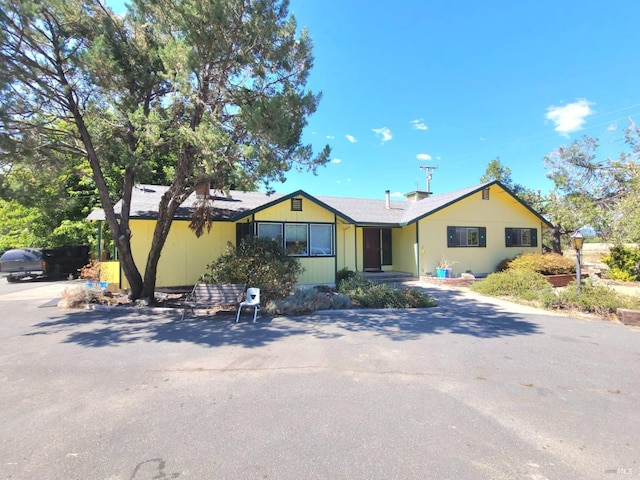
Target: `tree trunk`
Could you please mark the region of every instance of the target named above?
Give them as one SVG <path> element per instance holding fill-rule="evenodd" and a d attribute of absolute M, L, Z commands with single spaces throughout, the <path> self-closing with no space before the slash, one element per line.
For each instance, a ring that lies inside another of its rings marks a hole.
<path fill-rule="evenodd" d="M 99 194 L 106 220 L 117 247 L 120 261 L 123 270 L 131 288 L 129 296 L 133 300 L 139 298 L 143 287 L 142 279 L 131 252 L 129 221 L 130 203 L 135 177 L 134 171 L 130 168 L 125 169 L 121 215 L 121 221 L 117 219 L 98 156 L 91 136 L 73 90 L 67 80 L 65 71 L 61 63 L 56 64 L 60 83 L 64 87 L 66 104 L 68 109 L 72 115 L 86 153 Z"/>
<path fill-rule="evenodd" d="M 561 230 L 562 230 L 560 225 L 555 225 L 553 226 L 552 237 L 552 251 L 555 253 L 562 254 L 561 237 Z"/>
<path fill-rule="evenodd" d="M 154 230 L 152 242 L 149 252 L 145 269 L 143 287 L 141 297 L 153 304 L 155 300 L 155 290 L 158 264 L 172 224 L 175 213 L 184 200 L 186 196 L 175 193 L 175 184 L 162 196 L 159 206 L 157 222 Z"/>

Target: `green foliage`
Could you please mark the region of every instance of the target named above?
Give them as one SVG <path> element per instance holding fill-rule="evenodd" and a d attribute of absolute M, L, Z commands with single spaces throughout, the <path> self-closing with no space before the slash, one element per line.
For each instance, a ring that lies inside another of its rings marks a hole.
<path fill-rule="evenodd" d="M 340 284 L 343 280 L 347 280 L 352 278 L 356 276 L 356 272 L 347 268 L 347 267 L 342 268 L 344 269 L 339 270 L 336 274 L 336 285 L 340 285 Z"/>
<path fill-rule="evenodd" d="M 268 314 L 275 315 L 299 315 L 319 310 L 345 309 L 351 307 L 351 302 L 348 296 L 340 293 L 322 292 L 315 288 L 296 288 L 293 294 L 281 300 L 275 300 L 267 303 L 264 309 Z"/>
<path fill-rule="evenodd" d="M 339 283 L 339 292 L 349 296 L 353 302 L 365 308 L 423 308 L 436 306 L 436 302 L 430 297 L 419 290 L 414 288 L 396 289 L 384 283 L 375 283 L 370 281 L 359 275 L 355 275 Z"/>
<path fill-rule="evenodd" d="M 547 175 L 554 183 L 554 189 L 546 198 L 545 216 L 552 222 L 559 233 L 568 234 L 587 224 L 609 241 L 630 241 L 629 236 L 638 231 L 640 220 L 637 206 L 639 175 L 637 149 L 638 129 L 628 129 L 627 134 L 627 145 L 633 153 L 621 152 L 617 158 L 599 158 L 597 154 L 598 140 L 586 136 L 567 145 L 558 147 L 554 153 L 544 158 Z"/>
<path fill-rule="evenodd" d="M 202 281 L 210 283 L 231 284 L 244 284 L 250 287 L 260 287 L 262 297 L 266 300 L 275 300 L 282 299 L 288 296 L 297 282 L 297 278 L 304 270 L 297 258 L 288 256 L 280 242 L 269 239 L 253 237 L 244 237 L 237 248 L 228 242 L 228 250 L 206 268 L 210 270 L 202 276 Z"/>
<path fill-rule="evenodd" d="M 476 282 L 471 285 L 471 290 L 481 294 L 493 296 L 507 296 L 545 303 L 554 295 L 553 288 L 543 275 L 530 269 L 509 269 L 504 271 L 488 275 L 486 279 Z"/>
<path fill-rule="evenodd" d="M 46 232 L 41 230 L 41 226 L 44 222 L 42 212 L 36 208 L 25 207 L 16 201 L 12 201 L 0 200 L 0 251 L 8 250 L 12 248 L 29 247 L 42 247 L 42 240 L 45 236 Z"/>
<path fill-rule="evenodd" d="M 329 160 L 330 149 L 327 145 L 317 156 L 301 138 L 309 116 L 314 113 L 321 98 L 307 88 L 308 75 L 313 64 L 312 41 L 306 30 L 298 27 L 286 0 L 253 1 L 139 0 L 127 3 L 125 15 L 116 15 L 99 0 L 0 1 L 0 100 L 3 132 L 11 133 L 0 137 L 1 173 L 24 166 L 25 178 L 14 177 L 15 185 L 28 185 L 34 173 L 54 164 L 73 166 L 68 173 L 84 177 L 82 169 L 88 169 L 103 208 L 134 298 L 153 298 L 157 265 L 175 213 L 197 185 L 207 181 L 216 190 L 246 189 L 284 179 L 285 173 L 293 167 L 314 171 Z M 114 203 L 129 196 L 135 183 L 149 181 L 171 184 L 162 201 L 143 276 L 135 265 L 128 235 L 129 202 L 123 202 L 121 216 L 115 217 Z M 75 216 L 64 216 L 51 226 L 52 231 L 63 219 L 80 220 Z M 59 177 L 57 169 L 49 178 Z"/>
<path fill-rule="evenodd" d="M 623 295 L 604 285 L 595 284 L 590 280 L 588 280 L 581 285 L 581 291 L 579 295 L 577 291 L 577 283 L 574 281 L 565 288 L 559 290 L 555 299 L 546 306 L 552 308 L 574 310 L 605 316 L 615 312 L 619 308 L 640 308 L 640 300 L 638 299 Z"/>
<path fill-rule="evenodd" d="M 552 275 L 574 273 L 576 267 L 574 261 L 559 254 L 553 253 L 525 253 L 508 262 L 508 269 L 521 269 L 528 270 L 540 273 L 544 275 Z"/>
<path fill-rule="evenodd" d="M 53 247 L 68 245 L 89 245 L 96 247 L 95 235 L 96 231 L 96 226 L 86 221 L 77 221 L 63 220 L 59 226 L 55 228 L 49 237 L 46 246 Z"/>
<path fill-rule="evenodd" d="M 633 248 L 621 245 L 611 247 L 609 254 L 602 257 L 602 261 L 609 267 L 608 277 L 614 280 L 627 282 L 640 280 L 640 247 Z"/>
<path fill-rule="evenodd" d="M 496 267 L 496 272 L 501 272 L 508 269 L 510 262 L 514 259 L 512 258 L 506 258 L 502 260 L 501 260 Z"/>

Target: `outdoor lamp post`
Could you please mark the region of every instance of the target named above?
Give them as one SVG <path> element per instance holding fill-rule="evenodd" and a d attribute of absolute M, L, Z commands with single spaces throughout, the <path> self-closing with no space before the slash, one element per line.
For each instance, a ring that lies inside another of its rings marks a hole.
<path fill-rule="evenodd" d="M 577 230 L 570 238 L 571 244 L 574 249 L 576 253 L 576 270 L 577 292 L 579 296 L 581 292 L 581 251 L 584 242 L 584 238 L 582 234 Z"/>

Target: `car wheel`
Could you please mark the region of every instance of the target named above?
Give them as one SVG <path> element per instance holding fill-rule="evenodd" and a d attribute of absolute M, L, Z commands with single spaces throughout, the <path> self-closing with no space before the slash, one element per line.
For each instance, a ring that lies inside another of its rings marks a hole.
<path fill-rule="evenodd" d="M 9 283 L 13 283 L 17 282 L 18 279 L 16 277 L 8 276 L 9 277 L 5 277 L 7 278 L 7 282 Z"/>

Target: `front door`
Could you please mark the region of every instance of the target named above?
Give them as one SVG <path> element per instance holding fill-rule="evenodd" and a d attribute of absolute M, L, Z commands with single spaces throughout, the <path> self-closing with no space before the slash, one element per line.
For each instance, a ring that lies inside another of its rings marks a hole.
<path fill-rule="evenodd" d="M 364 270 L 375 271 L 381 271 L 381 236 L 380 229 L 374 228 L 363 228 L 363 258 Z"/>

